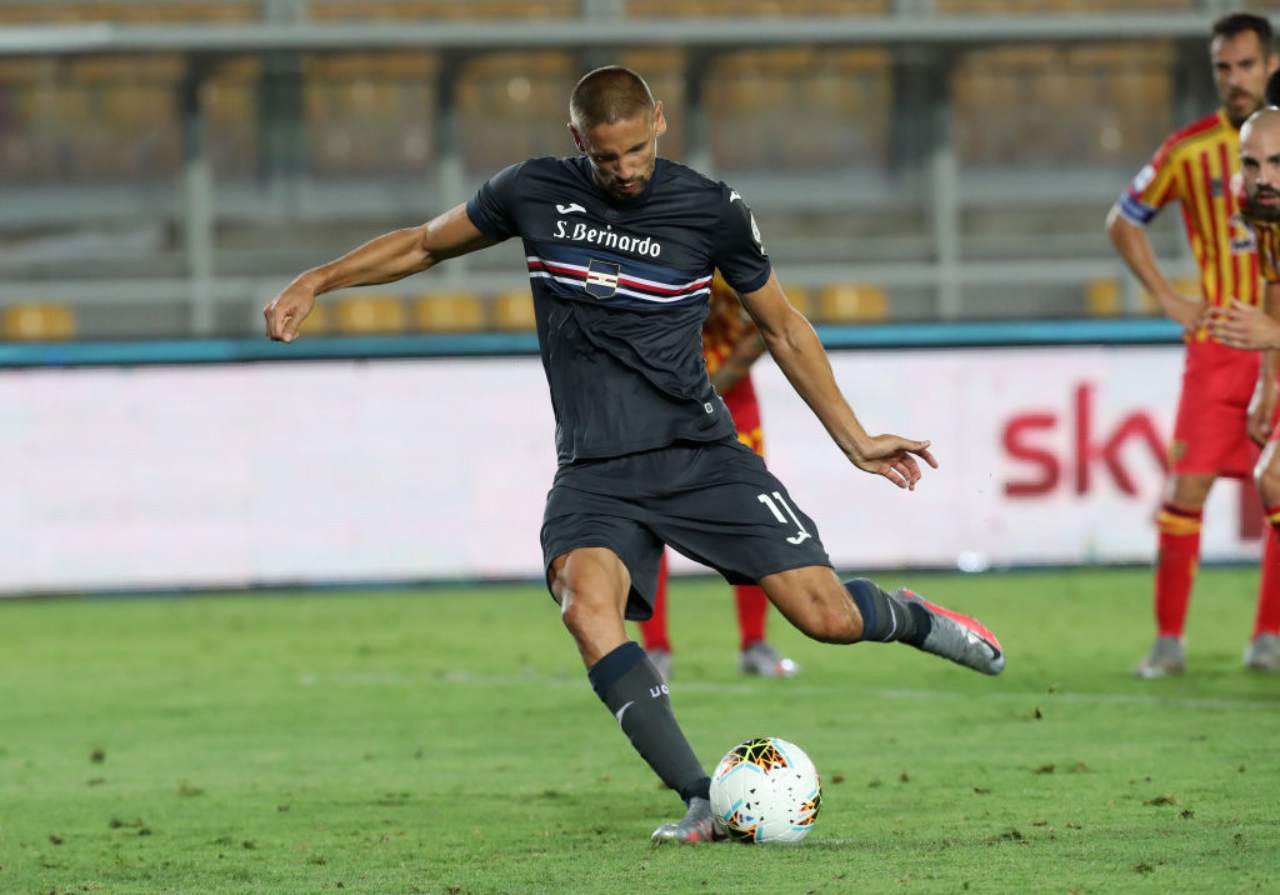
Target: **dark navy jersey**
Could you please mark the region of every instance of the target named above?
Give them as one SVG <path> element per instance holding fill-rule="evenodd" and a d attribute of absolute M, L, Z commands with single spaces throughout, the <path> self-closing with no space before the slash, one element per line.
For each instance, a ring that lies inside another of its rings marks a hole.
<path fill-rule="evenodd" d="M 735 428 L 730 414 L 712 388 L 704 365 L 701 335 L 716 267 L 738 292 L 756 291 L 767 282 L 772 269 L 750 211 L 737 192 L 680 164 L 659 158 L 645 192 L 628 200 L 611 197 L 595 184 L 587 157 L 531 159 L 504 169 L 484 184 L 466 206 L 474 226 L 496 241 L 519 235 L 523 240 L 534 303 L 541 355 L 557 424 L 557 452 L 560 463 L 615 456 L 667 446 L 681 440 L 708 441 L 734 436 Z"/>

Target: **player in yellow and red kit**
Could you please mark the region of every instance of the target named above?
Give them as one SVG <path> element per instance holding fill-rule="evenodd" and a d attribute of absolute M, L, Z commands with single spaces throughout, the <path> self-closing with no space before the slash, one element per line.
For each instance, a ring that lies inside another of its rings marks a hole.
<path fill-rule="evenodd" d="M 1185 670 L 1182 639 L 1188 603 L 1198 564 L 1203 505 L 1217 476 L 1241 478 L 1250 475 L 1258 450 L 1248 432 L 1270 421 L 1275 393 L 1254 395 L 1259 367 L 1258 354 L 1234 349 L 1210 337 L 1207 321 L 1209 309 L 1228 306 L 1233 299 L 1253 307 L 1262 297 L 1254 235 L 1245 222 L 1229 184 L 1239 170 L 1239 126 L 1263 105 L 1267 77 L 1277 69 L 1270 24 L 1264 17 L 1239 12 L 1214 22 L 1210 47 L 1216 86 L 1223 108 L 1171 135 L 1116 203 L 1106 228 L 1118 252 L 1167 314 L 1185 328 L 1187 349 L 1165 501 L 1158 518 L 1159 542 L 1155 580 L 1156 641 L 1136 670 L 1138 677 L 1153 678 Z M 1193 299 L 1178 294 L 1158 268 L 1143 229 L 1163 206 L 1173 201 L 1181 202 L 1188 238 L 1200 269 L 1200 295 Z M 1262 576 L 1259 616 L 1267 615 L 1280 600 L 1280 576 Z M 1267 540 L 1264 568 L 1280 563 L 1280 547 L 1273 532 Z"/>
<path fill-rule="evenodd" d="M 764 451 L 760 412 L 749 368 L 763 354 L 764 344 L 734 291 L 717 272 L 713 281 L 708 315 L 702 329 L 704 359 L 712 383 L 730 411 L 741 442 L 763 457 Z M 790 677 L 800 670 L 795 662 L 780 655 L 764 638 L 769 598 L 757 585 L 735 585 L 734 590 L 740 638 L 739 669 L 742 673 L 774 677 Z M 639 624 L 644 647 L 650 659 L 665 679 L 669 679 L 672 667 L 672 651 L 667 622 L 667 563 L 665 553 L 661 562 L 652 618 Z"/>
<path fill-rule="evenodd" d="M 1265 350 L 1259 375 L 1258 393 L 1276 389 L 1277 366 L 1280 362 L 1280 172 L 1280 110 L 1271 107 L 1254 114 L 1241 129 L 1242 182 L 1240 200 L 1246 217 L 1257 236 L 1259 261 L 1266 284 L 1266 299 L 1263 309 L 1236 301 L 1231 307 L 1213 314 L 1213 335 L 1231 347 L 1247 350 Z M 1280 532 L 1280 423 L 1267 433 L 1253 432 L 1255 438 L 1265 435 L 1269 438 L 1253 474 L 1273 537 Z M 1263 604 L 1259 607 L 1254 637 L 1245 655 L 1246 668 L 1280 673 L 1280 606 Z M 1262 571 L 1264 581 L 1280 578 L 1280 568 L 1275 563 L 1276 556 L 1268 556 Z M 1280 76 L 1273 77 L 1267 101 L 1280 104 Z"/>

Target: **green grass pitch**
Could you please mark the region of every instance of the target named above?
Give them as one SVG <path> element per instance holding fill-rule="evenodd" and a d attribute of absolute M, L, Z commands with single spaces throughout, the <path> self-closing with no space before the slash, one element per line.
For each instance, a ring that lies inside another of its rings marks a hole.
<path fill-rule="evenodd" d="M 732 844 L 651 849 L 648 834 L 682 807 L 639 760 L 589 686 L 552 604 L 539 587 L 204 598 L 0 602 L 0 893 L 451 893 L 1201 892 L 1276 891 L 1280 883 L 1280 677 L 1244 673 L 1239 657 L 1251 626 L 1257 572 L 1214 569 L 1203 573 L 1191 608 L 1188 676 L 1144 684 L 1128 675 L 1151 638 L 1148 571 L 1093 571 L 910 578 L 923 593 L 981 617 L 1001 636 L 1010 657 L 1006 675 L 991 680 L 901 646 L 830 647 L 806 641 L 773 614 L 773 640 L 804 667 L 793 682 L 738 678 L 731 594 L 718 580 L 676 581 L 673 588 L 674 706 L 707 768 L 741 738 L 772 733 L 803 745 L 824 775 L 824 805 L 813 833 L 801 847 L 757 848 Z"/>

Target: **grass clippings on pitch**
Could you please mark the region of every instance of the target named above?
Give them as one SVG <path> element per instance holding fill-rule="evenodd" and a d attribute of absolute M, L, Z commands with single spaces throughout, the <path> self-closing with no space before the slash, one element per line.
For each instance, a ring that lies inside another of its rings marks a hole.
<path fill-rule="evenodd" d="M 1202 574 L 1192 607 L 1185 678 L 1139 683 L 1128 674 L 1150 640 L 1149 574 L 1133 571 L 914 577 L 912 584 L 945 604 L 973 611 L 999 633 L 1010 655 L 1007 674 L 991 680 L 899 646 L 828 647 L 806 641 L 773 615 L 773 640 L 804 667 L 795 681 L 744 680 L 734 672 L 736 641 L 729 588 L 708 580 L 674 583 L 672 631 L 677 650 L 673 700 L 691 740 L 708 767 L 738 741 L 761 733 L 782 736 L 806 748 L 824 776 L 824 806 L 811 838 L 796 849 L 727 845 L 651 849 L 647 835 L 681 808 L 639 760 L 590 690 L 546 593 L 537 586 L 423 592 L 0 603 L 0 893 L 313 893 L 908 892 L 1267 891 L 1280 873 L 1280 678 L 1242 672 L 1239 657 L 1251 624 L 1256 573 L 1215 569 Z"/>

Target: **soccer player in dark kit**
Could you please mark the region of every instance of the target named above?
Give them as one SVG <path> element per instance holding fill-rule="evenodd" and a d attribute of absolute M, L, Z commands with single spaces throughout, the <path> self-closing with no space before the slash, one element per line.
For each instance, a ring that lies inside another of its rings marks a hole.
<path fill-rule="evenodd" d="M 993 676 L 1003 669 L 1006 658 L 996 637 L 978 622 L 942 608 L 905 589 L 889 594 L 868 579 L 838 580 L 814 525 L 755 453 L 738 441 L 731 416 L 709 381 L 702 353 L 701 330 L 715 267 L 738 293 L 777 363 L 853 466 L 910 490 L 922 476 L 917 458 L 936 468 L 928 443 L 890 434 L 868 435 L 840 393 L 816 332 L 786 300 L 749 209 L 737 191 L 656 155 L 667 122 L 644 81 L 629 69 L 609 66 L 584 75 L 571 94 L 569 127 L 580 156 L 530 159 L 498 172 L 468 201 L 419 226 L 386 233 L 343 257 L 301 274 L 265 308 L 267 334 L 291 343 L 319 294 L 342 288 L 391 282 L 514 236 L 522 237 L 534 300 L 540 349 L 557 424 L 558 469 L 546 505 L 541 536 L 547 584 L 584 661 L 591 684 L 643 759 L 687 804 L 682 820 L 657 827 L 653 840 L 695 842 L 721 838 L 708 802 L 709 778 L 674 717 L 667 688 L 623 622 L 648 618 L 663 544 L 719 571 L 730 583 L 758 583 L 789 622 L 815 640 L 839 644 L 898 641 Z"/>

